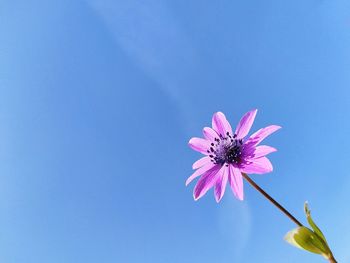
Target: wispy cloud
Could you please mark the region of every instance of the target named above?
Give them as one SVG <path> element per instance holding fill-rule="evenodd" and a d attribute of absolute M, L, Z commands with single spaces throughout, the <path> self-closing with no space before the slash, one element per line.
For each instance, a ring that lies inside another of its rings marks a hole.
<path fill-rule="evenodd" d="M 136 64 L 157 81 L 169 92 L 175 97 L 179 98 L 178 88 L 182 80 L 193 66 L 195 59 L 195 51 L 184 31 L 178 23 L 176 18 L 173 13 L 169 10 L 164 2 L 160 1 L 147 1 L 147 3 L 133 0 L 116 2 L 111 0 L 99 1 L 101 0 L 87 0 L 91 7 L 97 11 L 103 19 L 116 40 L 130 57 L 134 60 Z M 178 64 L 183 66 L 179 69 Z"/>

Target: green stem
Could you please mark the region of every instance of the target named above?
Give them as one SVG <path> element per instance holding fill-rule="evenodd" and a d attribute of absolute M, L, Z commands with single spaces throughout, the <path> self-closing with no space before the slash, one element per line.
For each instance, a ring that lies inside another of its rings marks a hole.
<path fill-rule="evenodd" d="M 303 226 L 298 220 L 281 205 L 274 199 L 268 194 L 251 179 L 247 174 L 243 173 L 242 172 L 243 177 L 257 190 L 273 204 L 280 210 L 290 219 L 297 225 L 299 226 Z"/>

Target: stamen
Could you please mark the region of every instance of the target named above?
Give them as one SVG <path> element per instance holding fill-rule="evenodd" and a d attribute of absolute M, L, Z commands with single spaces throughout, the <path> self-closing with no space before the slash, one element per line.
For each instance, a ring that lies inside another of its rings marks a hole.
<path fill-rule="evenodd" d="M 226 132 L 226 137 L 220 134 L 219 137 L 221 138 L 214 138 L 216 143 L 212 142 L 210 147 L 207 152 L 210 154 L 209 156 L 214 164 L 224 165 L 228 166 L 230 164 L 240 164 L 246 161 L 242 157 L 243 147 L 244 147 L 242 139 L 237 139 L 237 135 L 235 133 L 232 137 L 229 132 Z"/>

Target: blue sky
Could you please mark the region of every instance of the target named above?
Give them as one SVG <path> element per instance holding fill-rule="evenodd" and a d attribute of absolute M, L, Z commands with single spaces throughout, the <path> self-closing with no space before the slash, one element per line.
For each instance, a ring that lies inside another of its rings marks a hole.
<path fill-rule="evenodd" d="M 270 124 L 279 124 L 284 128 L 265 141 L 280 150 L 270 156 L 275 169 L 271 174 L 251 176 L 259 184 L 304 222 L 303 203 L 308 200 L 315 220 L 324 231 L 339 262 L 350 262 L 349 192 L 350 188 L 349 164 L 350 68 L 350 4 L 348 0 L 244 1 L 116 1 L 108 0 L 64 1 L 3 1 L 0 6 L 0 163 L 0 261 L 5 263 L 76 262 L 169 262 L 231 262 L 322 262 L 323 258 L 291 247 L 283 241 L 283 235 L 295 226 L 249 185 L 245 183 L 245 201 L 239 202 L 228 189 L 221 203 L 217 205 L 211 191 L 196 203 L 192 197 L 193 184 L 185 188 L 185 180 L 192 173 L 191 164 L 201 156 L 186 145 L 190 137 L 200 136 L 202 127 L 209 125 L 213 113 L 222 110 L 234 125 L 247 110 L 259 108 L 253 131 Z"/>

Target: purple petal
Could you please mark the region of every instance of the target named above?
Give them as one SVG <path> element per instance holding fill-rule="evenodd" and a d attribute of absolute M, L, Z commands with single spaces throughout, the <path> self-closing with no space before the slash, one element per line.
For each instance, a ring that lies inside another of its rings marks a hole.
<path fill-rule="evenodd" d="M 260 145 L 255 148 L 254 154 L 254 158 L 257 158 L 265 156 L 273 152 L 277 151 L 278 150 L 270 146 L 264 145 Z M 208 159 L 210 160 L 209 157 Z"/>
<path fill-rule="evenodd" d="M 242 172 L 252 174 L 262 174 L 271 172 L 273 169 L 272 165 L 268 158 L 264 157 L 262 157 L 255 159 L 251 160 L 252 163 L 247 165 L 241 169 Z"/>
<path fill-rule="evenodd" d="M 225 116 L 222 112 L 218 112 L 214 114 L 212 120 L 212 126 L 215 131 L 219 134 L 226 136 L 227 131 L 228 132 L 231 134 L 232 134 L 232 130 L 231 126 L 227 120 Z"/>
<path fill-rule="evenodd" d="M 234 165 L 229 165 L 229 181 L 232 191 L 234 194 L 239 200 L 243 200 L 244 193 L 243 192 L 243 182 L 242 175 L 239 169 L 233 166 Z"/>
<path fill-rule="evenodd" d="M 203 130 L 203 134 L 206 139 L 210 141 L 214 142 L 215 137 L 216 138 L 220 138 L 219 137 L 216 131 L 215 132 L 212 128 L 208 127 L 205 127 Z"/>
<path fill-rule="evenodd" d="M 189 146 L 194 150 L 206 155 L 208 155 L 208 153 L 207 151 L 210 147 L 210 142 L 207 140 L 200 138 L 199 138 L 193 137 L 195 138 L 191 138 L 189 142 Z"/>
<path fill-rule="evenodd" d="M 216 165 L 212 163 L 210 161 L 209 163 L 196 170 L 186 181 L 186 186 L 197 177 L 203 174 L 209 170 Z"/>
<path fill-rule="evenodd" d="M 206 156 L 204 157 L 203 157 L 195 162 L 196 163 L 193 163 L 192 167 L 193 169 L 197 169 L 203 166 L 208 163 L 210 163 L 210 157 Z"/>
<path fill-rule="evenodd" d="M 221 167 L 218 164 L 211 168 L 211 169 L 204 173 L 198 181 L 194 189 L 193 195 L 195 200 L 197 200 L 203 196 L 215 183 L 218 177 L 218 171 L 219 171 Z"/>
<path fill-rule="evenodd" d="M 248 134 L 253 123 L 257 112 L 257 108 L 246 113 L 241 119 L 238 125 L 237 126 L 235 133 L 239 139 L 243 138 Z"/>
<path fill-rule="evenodd" d="M 268 136 L 274 132 L 280 129 L 282 127 L 275 125 L 272 125 L 268 126 L 259 130 L 252 135 L 250 137 L 247 141 L 246 143 L 248 144 L 252 144 L 256 145 L 259 143 Z"/>
<path fill-rule="evenodd" d="M 218 173 L 219 174 L 219 178 L 217 180 L 215 185 L 214 192 L 215 198 L 217 202 L 220 202 L 224 194 L 228 178 L 229 172 L 229 168 L 224 165 L 220 170 Z"/>

